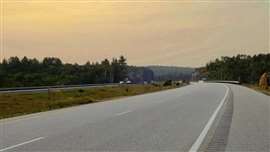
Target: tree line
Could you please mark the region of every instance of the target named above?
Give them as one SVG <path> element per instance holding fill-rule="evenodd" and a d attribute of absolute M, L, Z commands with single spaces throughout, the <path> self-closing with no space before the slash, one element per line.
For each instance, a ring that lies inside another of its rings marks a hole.
<path fill-rule="evenodd" d="M 34 58 L 33 59 L 25 57 L 21 59 L 17 57 L 11 57 L 8 59 L 4 59 L 0 65 L 0 87 L 22 87 L 37 86 L 60 85 L 85 84 L 110 83 L 117 83 L 123 80 L 127 77 L 127 70 L 128 66 L 127 64 L 127 60 L 123 55 L 118 58 L 113 58 L 110 62 L 107 58 L 100 62 L 94 62 L 92 63 L 88 62 L 83 65 L 64 63 L 58 58 L 52 57 L 46 57 L 41 61 Z"/>
<path fill-rule="evenodd" d="M 157 81 L 163 81 L 172 80 L 176 81 L 183 80 L 188 80 L 188 82 L 191 78 L 192 74 L 195 70 L 194 68 L 183 67 L 167 66 L 148 66 L 148 68 L 152 70 L 154 73 L 154 80 Z"/>
<path fill-rule="evenodd" d="M 265 72 L 270 72 L 270 53 L 266 54 L 260 54 L 251 56 L 249 55 L 238 55 L 231 57 L 221 57 L 221 59 L 217 59 L 214 61 L 209 62 L 206 66 L 206 74 L 208 79 L 211 80 L 231 80 L 240 81 L 244 83 L 257 83 L 259 80 L 261 75 Z"/>

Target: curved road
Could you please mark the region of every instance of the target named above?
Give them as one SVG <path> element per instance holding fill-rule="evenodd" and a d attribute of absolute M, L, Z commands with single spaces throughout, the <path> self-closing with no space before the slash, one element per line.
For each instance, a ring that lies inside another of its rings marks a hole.
<path fill-rule="evenodd" d="M 206 126 L 226 95 L 227 89 L 223 84 L 205 84 L 201 83 L 177 89 L 136 96 L 69 108 L 19 117 L 4 120 L 0 120 L 0 152 L 7 151 L 190 151 L 205 130 Z M 203 150 L 208 151 L 245 151 L 249 150 L 262 151 L 269 151 L 269 128 L 270 104 L 269 97 L 246 88 L 234 85 L 226 85 L 231 88 L 233 97 L 231 104 L 227 103 L 224 109 L 217 127 L 211 136 L 208 146 Z"/>

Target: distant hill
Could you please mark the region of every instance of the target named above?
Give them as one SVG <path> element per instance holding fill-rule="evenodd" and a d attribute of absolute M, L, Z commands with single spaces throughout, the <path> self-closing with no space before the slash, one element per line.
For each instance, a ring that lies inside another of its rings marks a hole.
<path fill-rule="evenodd" d="M 192 73 L 196 70 L 193 68 L 185 67 L 167 66 L 147 66 L 147 68 L 151 69 L 153 71 L 154 75 L 154 80 L 158 81 L 171 80 L 190 80 L 192 75 Z"/>
<path fill-rule="evenodd" d="M 150 83 L 153 79 L 154 81 L 154 74 L 152 70 L 148 68 L 144 67 L 129 66 L 128 69 L 128 79 L 132 81 L 134 83 L 142 83 L 146 82 Z"/>

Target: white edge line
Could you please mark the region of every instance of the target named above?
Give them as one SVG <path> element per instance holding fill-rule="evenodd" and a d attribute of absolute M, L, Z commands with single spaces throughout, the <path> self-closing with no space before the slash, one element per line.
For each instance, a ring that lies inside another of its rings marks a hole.
<path fill-rule="evenodd" d="M 38 137 L 40 138 L 36 138 L 22 143 L 7 147 L 3 149 L 0 149 L 0 152 L 1 152 L 15 148 L 20 146 L 34 142 L 40 140 L 44 139 L 46 137 Z"/>
<path fill-rule="evenodd" d="M 131 112 L 132 111 L 124 111 L 126 112 L 117 113 L 116 116 L 120 116 Z"/>
<path fill-rule="evenodd" d="M 206 136 L 212 125 L 215 119 L 223 104 L 224 104 L 229 92 L 229 88 L 225 85 L 224 85 L 227 89 L 225 95 L 217 108 L 207 123 L 200 135 L 190 149 L 189 152 L 197 152 L 199 149 Z"/>
<path fill-rule="evenodd" d="M 37 116 L 25 117 L 20 118 L 16 119 L 15 120 L 15 117 L 13 121 L 11 117 L 10 119 L 12 120 L 7 120 L 5 121 L 6 120 L 1 121 L 0 119 L 0 124 L 3 123 L 4 124 L 8 124 L 15 123 L 21 121 L 32 119 L 41 117 L 38 115 Z"/>

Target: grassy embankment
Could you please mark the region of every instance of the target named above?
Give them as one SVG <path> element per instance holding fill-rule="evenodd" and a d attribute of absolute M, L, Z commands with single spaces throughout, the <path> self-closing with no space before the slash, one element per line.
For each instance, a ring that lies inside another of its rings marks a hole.
<path fill-rule="evenodd" d="M 257 85 L 252 85 L 248 84 L 250 85 L 244 85 L 250 88 L 263 93 L 270 96 L 270 88 L 269 88 L 266 90 L 261 88 Z"/>
<path fill-rule="evenodd" d="M 131 96 L 146 93 L 164 90 L 174 88 L 177 86 L 164 87 L 160 85 L 156 86 L 152 85 L 131 85 L 129 86 L 125 86 L 107 87 L 84 89 L 79 89 L 64 91 L 57 90 L 40 93 L 22 93 L 0 94 L 0 119 L 27 114 L 45 111 L 67 107 L 78 105 L 86 104 L 104 101 L 118 97 Z"/>

